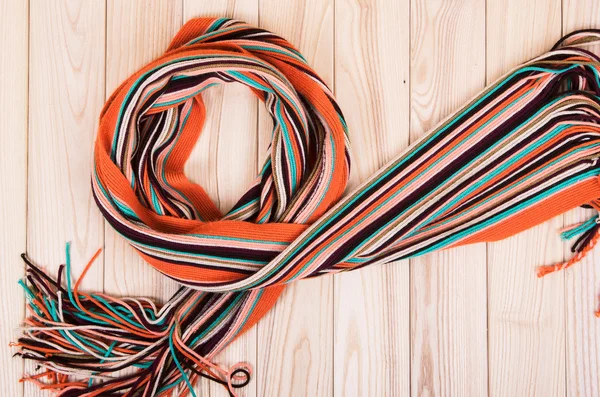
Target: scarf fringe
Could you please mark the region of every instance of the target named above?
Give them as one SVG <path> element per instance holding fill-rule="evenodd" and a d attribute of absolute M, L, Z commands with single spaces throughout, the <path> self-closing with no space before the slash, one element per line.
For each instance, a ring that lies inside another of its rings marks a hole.
<path fill-rule="evenodd" d="M 25 322 L 24 336 L 10 345 L 19 349 L 16 355 L 35 362 L 40 373 L 22 378 L 20 382 L 32 382 L 43 390 L 49 390 L 62 397 L 89 396 L 183 396 L 189 393 L 194 396 L 193 386 L 201 376 L 224 386 L 232 397 L 238 397 L 235 390 L 249 383 L 252 370 L 246 363 L 239 363 L 226 370 L 210 362 L 211 354 L 202 351 L 203 344 L 194 332 L 189 332 L 189 328 L 202 329 L 203 320 L 211 318 L 197 309 L 210 305 L 208 294 L 182 287 L 162 308 L 146 298 L 116 298 L 103 294 L 87 294 L 79 291 L 80 282 L 99 254 L 98 250 L 73 286 L 71 282 L 70 244 L 66 244 L 67 257 L 66 266 L 61 265 L 56 279 L 51 278 L 30 260 L 26 254 L 21 255 L 27 266 L 26 280 L 19 281 L 27 296 L 29 316 Z M 131 366 L 136 368 L 134 372 L 123 373 L 122 369 Z M 63 287 L 63 277 L 67 283 Z"/>
<path fill-rule="evenodd" d="M 579 236 L 573 244 L 570 251 L 575 254 L 572 258 L 567 261 L 548 266 L 539 266 L 537 269 L 537 276 L 540 278 L 552 273 L 566 269 L 581 261 L 596 245 L 600 239 L 600 214 L 597 214 L 586 221 L 569 226 L 561 231 L 561 240 L 569 240 L 577 236 Z M 600 303 L 595 313 L 596 317 L 600 317 Z"/>

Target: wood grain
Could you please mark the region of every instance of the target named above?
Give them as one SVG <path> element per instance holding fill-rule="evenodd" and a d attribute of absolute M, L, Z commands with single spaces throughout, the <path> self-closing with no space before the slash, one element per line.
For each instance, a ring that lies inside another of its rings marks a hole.
<path fill-rule="evenodd" d="M 335 92 L 348 124 L 353 157 L 353 171 L 350 185 L 355 186 L 375 171 L 408 144 L 409 110 L 409 0 L 370 1 L 337 0 L 335 4 Z M 408 395 L 410 383 L 409 344 L 409 283 L 408 262 L 404 261 L 383 266 L 372 267 L 334 277 L 334 396 L 391 396 Z"/>
<path fill-rule="evenodd" d="M 591 397 L 600 395 L 600 323 L 594 315 L 595 310 L 598 310 L 598 294 L 600 290 L 600 252 L 596 249 L 589 253 L 587 257 L 565 272 L 566 326 L 566 388 L 568 397 Z M 600 4 L 594 0 L 564 0 L 562 24 L 564 35 L 581 28 L 600 28 Z M 594 215 L 594 211 L 579 209 L 565 214 L 564 219 L 565 225 L 570 225 L 588 219 Z M 584 47 L 600 55 L 600 45 L 596 45 Z M 569 250 L 572 241 L 565 246 L 565 259 L 569 259 L 571 254 Z"/>
<path fill-rule="evenodd" d="M 29 125 L 27 250 L 34 261 L 41 264 L 51 274 L 55 275 L 59 265 L 65 261 L 65 242 L 72 241 L 73 272 L 75 278 L 97 249 L 103 247 L 103 219 L 93 200 L 89 182 L 95 132 L 99 113 L 104 102 L 105 84 L 105 2 L 97 0 L 82 1 L 32 1 L 30 12 L 30 68 Z M 83 281 L 83 288 L 97 291 L 103 289 L 103 256 L 101 256 Z M 28 383 L 25 387 L 25 396 L 47 395 Z"/>
<path fill-rule="evenodd" d="M 0 59 L 0 107 L 3 111 L 0 121 L 0 200 L 0 261 L 3 265 L 3 272 L 0 281 L 0 300 L 3 304 L 0 316 L 0 360 L 3 370 L 0 376 L 0 390 L 8 395 L 18 397 L 23 395 L 23 385 L 17 382 L 21 378 L 23 371 L 23 361 L 12 357 L 15 349 L 8 348 L 9 343 L 16 340 L 19 335 L 18 327 L 24 317 L 24 293 L 16 281 L 24 276 L 24 267 L 19 255 L 26 250 L 26 233 L 27 177 L 28 57 L 29 35 L 28 5 L 24 2 L 0 2 L 0 53 L 4 54 Z"/>
<path fill-rule="evenodd" d="M 486 252 L 485 243 L 437 252 L 412 259 L 410 267 L 411 311 L 411 392 L 413 396 L 431 395 L 450 396 L 487 396 L 487 323 Z M 485 2 L 481 0 L 463 0 L 444 2 L 413 0 L 411 10 L 411 136 L 413 141 L 482 89 L 485 83 Z"/>
<path fill-rule="evenodd" d="M 258 325 L 258 347 L 259 351 L 257 371 L 258 396 L 333 396 L 333 277 L 322 277 L 288 285 L 275 307 Z M 333 82 L 333 32 L 334 9 L 332 0 L 294 0 L 283 3 L 277 0 L 261 0 L 259 13 L 261 27 L 276 32 L 296 46 L 319 75 L 331 86 Z M 258 167 L 262 166 L 271 137 L 273 123 L 267 111 L 261 103 L 259 114 L 259 138 Z"/>
<path fill-rule="evenodd" d="M 562 396 L 565 392 L 565 331 L 564 273 L 556 273 L 541 279 L 536 278 L 535 267 L 539 265 L 552 264 L 562 260 L 563 252 L 558 230 L 562 225 L 562 219 L 558 218 L 506 240 L 488 245 L 488 275 L 489 379 L 491 396 Z M 528 2 L 526 8 L 520 0 L 499 0 L 487 4 L 487 74 L 487 81 L 491 82 L 516 65 L 548 50 L 561 35 L 561 0 L 537 0 Z"/>
<path fill-rule="evenodd" d="M 258 134 L 257 130 L 258 120 L 257 99 L 253 96 L 248 88 L 240 84 L 229 84 L 210 88 L 202 94 L 207 110 L 206 120 L 201 136 L 188 161 L 185 168 L 186 175 L 192 180 L 202 185 L 224 214 L 227 212 L 248 188 L 256 175 L 256 166 Z M 258 0 L 218 0 L 200 1 L 184 0 L 184 21 L 197 17 L 232 17 L 254 24 L 258 24 Z M 259 364 L 257 357 L 257 329 L 254 327 L 233 342 L 224 352 L 217 356 L 216 363 L 226 367 L 242 361 L 249 363 L 256 368 Z M 225 388 L 213 382 L 208 383 L 203 380 L 203 386 L 199 395 L 228 396 Z M 243 391 L 247 397 L 257 396 L 257 381 L 253 378 Z"/>

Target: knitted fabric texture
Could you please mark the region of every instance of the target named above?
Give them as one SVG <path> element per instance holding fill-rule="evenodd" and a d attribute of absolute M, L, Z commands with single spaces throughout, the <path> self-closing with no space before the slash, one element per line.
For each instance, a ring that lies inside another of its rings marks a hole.
<path fill-rule="evenodd" d="M 290 43 L 272 33 L 232 19 L 209 19 L 190 20 L 176 35 L 166 53 L 124 81 L 107 102 L 101 114 L 91 181 L 95 200 L 108 223 L 135 248 L 150 265 L 182 286 L 163 307 L 143 298 L 117 298 L 98 293 L 84 293 L 70 280 L 70 258 L 55 281 L 24 255 L 28 268 L 28 281 L 23 283 L 29 298 L 29 317 L 18 345 L 21 357 L 36 361 L 42 370 L 24 379 L 64 396 L 139 396 L 194 395 L 193 384 L 202 376 L 224 385 L 233 397 L 249 381 L 251 370 L 246 363 L 223 369 L 213 363 L 215 355 L 258 321 L 273 306 L 288 282 L 406 259 L 445 248 L 506 238 L 583 204 L 598 209 L 600 194 L 600 86 L 598 57 L 579 46 L 599 38 L 598 31 L 579 31 L 565 37 L 549 52 L 510 71 L 387 164 L 356 189 L 343 196 L 351 167 L 346 123 L 331 91 Z M 273 122 L 272 140 L 259 175 L 230 211 L 223 215 L 200 186 L 185 178 L 183 167 L 202 129 L 206 110 L 200 93 L 213 85 L 232 82 L 244 84 L 266 105 Z M 569 266 L 588 252 L 599 237 L 596 218 L 563 231 L 563 238 L 577 237 L 573 261 L 539 268 L 540 275 Z"/>

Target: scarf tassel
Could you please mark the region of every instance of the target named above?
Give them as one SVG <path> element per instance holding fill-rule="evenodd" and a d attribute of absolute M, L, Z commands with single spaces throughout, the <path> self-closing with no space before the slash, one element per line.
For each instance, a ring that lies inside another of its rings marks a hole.
<path fill-rule="evenodd" d="M 548 266 L 539 266 L 537 269 L 537 276 L 541 278 L 549 274 L 566 269 L 581 261 L 596 245 L 600 237 L 600 217 L 598 213 L 595 216 L 583 222 L 573 225 L 561 230 L 561 239 L 564 241 L 577 237 L 571 248 L 571 252 L 575 255 L 567 261 Z M 594 314 L 600 318 L 600 305 Z"/>
<path fill-rule="evenodd" d="M 19 281 L 27 296 L 29 316 L 23 329 L 24 336 L 10 346 L 19 348 L 17 355 L 37 363 L 38 374 L 21 378 L 22 382 L 32 382 L 44 390 L 52 391 L 64 397 L 87 396 L 183 396 L 189 393 L 195 397 L 193 386 L 201 376 L 224 386 L 232 397 L 237 397 L 236 390 L 248 384 L 252 371 L 247 363 L 239 363 L 226 370 L 212 363 L 210 352 L 203 351 L 203 342 L 210 338 L 210 330 L 226 324 L 221 318 L 211 315 L 210 308 L 214 306 L 215 296 L 183 287 L 161 308 L 145 298 L 116 298 L 101 294 L 87 294 L 79 291 L 79 284 L 100 253 L 98 249 L 73 287 L 71 282 L 70 245 L 68 243 L 66 266 L 60 266 L 57 279 L 50 278 L 23 253 L 22 257 L 27 266 L 26 280 Z M 135 373 L 120 371 L 130 366 L 136 367 Z M 67 286 L 62 285 L 63 275 Z"/>

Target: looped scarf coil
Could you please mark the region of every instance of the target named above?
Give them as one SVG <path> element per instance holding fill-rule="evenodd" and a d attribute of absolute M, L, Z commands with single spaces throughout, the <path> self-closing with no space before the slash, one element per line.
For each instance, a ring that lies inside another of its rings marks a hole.
<path fill-rule="evenodd" d="M 108 223 L 160 272 L 183 285 L 165 305 L 159 306 L 146 299 L 120 298 L 78 291 L 79 282 L 71 283 L 68 245 L 66 269 L 60 268 L 58 280 L 49 277 L 24 254 L 28 267 L 27 283 L 22 282 L 29 298 L 29 314 L 18 354 L 39 364 L 43 371 L 24 378 L 63 396 L 158 396 L 194 394 L 193 385 L 202 376 L 224 385 L 233 397 L 252 375 L 249 365 L 242 363 L 225 370 L 213 363 L 214 356 L 255 323 L 274 305 L 286 284 L 297 280 L 391 262 L 451 247 L 506 238 L 578 206 L 600 207 L 600 86 L 598 57 L 579 46 L 600 39 L 599 30 L 580 31 L 564 37 L 551 51 L 507 73 L 343 198 L 350 167 L 346 122 L 330 90 L 289 42 L 271 33 L 234 19 L 192 19 L 176 35 L 166 53 L 121 83 L 102 110 L 95 149 L 92 185 L 95 201 Z M 234 82 L 244 84 L 266 105 L 273 122 L 272 139 L 261 170 L 251 186 L 227 214 L 222 214 L 200 186 L 185 178 L 183 167 L 202 129 L 206 110 L 200 93 L 215 84 Z M 579 236 L 573 247 L 574 257 L 565 263 L 539 267 L 539 276 L 570 266 L 588 252 L 599 238 L 597 217 L 562 231 L 563 239 Z"/>

